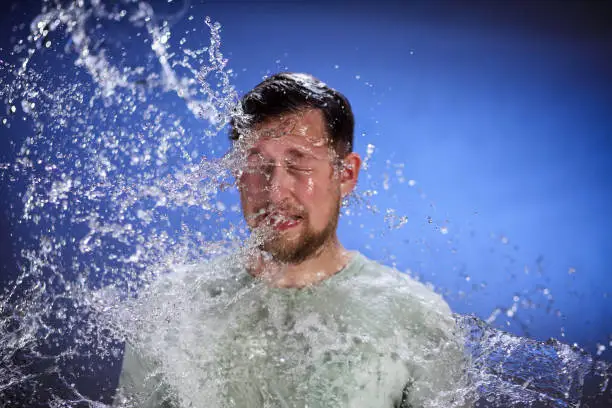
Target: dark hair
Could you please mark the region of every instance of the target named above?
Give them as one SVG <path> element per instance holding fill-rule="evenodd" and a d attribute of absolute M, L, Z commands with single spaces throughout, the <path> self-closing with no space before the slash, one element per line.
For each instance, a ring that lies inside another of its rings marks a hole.
<path fill-rule="evenodd" d="M 269 118 L 288 113 L 298 112 L 304 109 L 313 108 L 320 109 L 324 115 L 330 140 L 339 155 L 343 156 L 351 152 L 353 148 L 354 130 L 354 116 L 349 102 L 345 96 L 311 75 L 299 73 L 283 72 L 274 75 L 264 80 L 242 98 L 238 107 L 230 122 L 231 126 L 230 140 L 235 141 L 239 140 L 242 133 Z"/>

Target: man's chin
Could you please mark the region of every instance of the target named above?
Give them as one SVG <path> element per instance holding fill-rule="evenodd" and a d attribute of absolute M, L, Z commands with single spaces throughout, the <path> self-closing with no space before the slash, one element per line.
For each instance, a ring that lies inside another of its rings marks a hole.
<path fill-rule="evenodd" d="M 282 239 L 275 239 L 275 240 L 264 243 L 262 247 L 263 250 L 273 256 L 278 256 L 283 257 L 283 255 L 289 254 L 293 252 L 297 249 L 286 240 Z"/>
<path fill-rule="evenodd" d="M 272 258 L 278 262 L 295 264 L 300 263 L 312 256 L 324 245 L 331 236 L 334 224 L 330 224 L 329 230 L 325 230 L 320 233 L 314 233 L 307 228 L 303 223 L 299 223 L 295 227 L 287 229 L 283 231 L 275 231 L 269 236 L 264 241 L 260 248 L 269 254 Z"/>
<path fill-rule="evenodd" d="M 262 246 L 262 250 L 266 252 L 276 261 L 286 263 L 293 263 L 298 257 L 299 259 L 298 253 L 300 253 L 300 246 L 295 244 L 295 240 L 290 240 L 279 238 L 272 241 L 267 242 Z"/>

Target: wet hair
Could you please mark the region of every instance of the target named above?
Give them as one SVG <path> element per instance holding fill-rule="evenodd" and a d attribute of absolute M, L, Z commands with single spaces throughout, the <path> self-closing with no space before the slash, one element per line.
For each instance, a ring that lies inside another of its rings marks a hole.
<path fill-rule="evenodd" d="M 231 127 L 230 138 L 233 142 L 239 140 L 242 134 L 265 120 L 289 113 L 295 113 L 308 109 L 319 109 L 323 114 L 330 142 L 335 149 L 337 154 L 343 157 L 352 151 L 354 135 L 354 116 L 348 99 L 342 94 L 311 75 L 300 73 L 283 72 L 274 75 L 264 80 L 242 98 L 230 122 Z"/>

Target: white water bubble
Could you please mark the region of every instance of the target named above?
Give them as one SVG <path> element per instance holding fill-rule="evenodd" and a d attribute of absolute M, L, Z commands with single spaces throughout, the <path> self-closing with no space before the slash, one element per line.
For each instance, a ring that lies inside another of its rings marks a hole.
<path fill-rule="evenodd" d="M 493 310 L 493 311 L 490 315 L 486 320 L 486 323 L 490 324 L 494 322 L 497 318 L 501 312 L 502 311 L 498 308 L 497 308 Z"/>
<path fill-rule="evenodd" d="M 388 174 L 386 172 L 383 176 L 383 189 L 385 190 L 389 190 L 390 186 L 390 179 Z"/>

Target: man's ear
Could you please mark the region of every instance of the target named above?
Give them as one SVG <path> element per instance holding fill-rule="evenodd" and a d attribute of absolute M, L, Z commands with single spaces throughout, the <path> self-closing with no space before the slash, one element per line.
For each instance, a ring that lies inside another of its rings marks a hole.
<path fill-rule="evenodd" d="M 353 191 L 356 186 L 358 179 L 360 169 L 361 165 L 361 159 L 358 153 L 352 152 L 345 156 L 342 160 L 342 167 L 340 172 L 341 194 L 343 198 L 349 195 Z"/>

